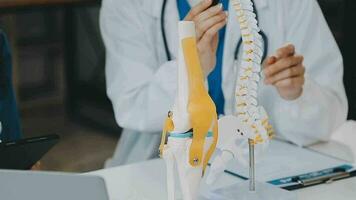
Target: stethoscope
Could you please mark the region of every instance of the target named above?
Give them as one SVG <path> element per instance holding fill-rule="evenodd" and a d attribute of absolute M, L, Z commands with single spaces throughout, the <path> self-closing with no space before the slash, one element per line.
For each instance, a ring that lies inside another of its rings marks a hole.
<path fill-rule="evenodd" d="M 172 57 L 169 51 L 169 49 L 166 35 L 164 23 L 164 19 L 167 1 L 168 0 L 163 0 L 162 8 L 161 13 L 161 29 L 164 45 L 165 50 L 167 59 L 169 61 L 173 60 L 172 59 Z M 262 62 L 264 61 L 267 55 L 268 47 L 268 37 L 261 29 L 259 33 L 261 34 L 263 41 L 263 51 Z M 242 36 L 237 44 L 234 54 L 234 60 L 237 61 L 239 52 L 240 49 L 243 41 L 242 38 Z M 254 0 L 252 0 L 254 9 L 255 11 L 257 22 L 258 20 L 258 14 L 257 10 L 255 6 Z"/>

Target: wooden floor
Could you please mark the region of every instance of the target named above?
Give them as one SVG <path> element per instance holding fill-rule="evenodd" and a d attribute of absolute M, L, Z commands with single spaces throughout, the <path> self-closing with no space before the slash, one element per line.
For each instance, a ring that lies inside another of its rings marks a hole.
<path fill-rule="evenodd" d="M 116 146 L 118 138 L 114 133 L 108 133 L 79 125 L 70 121 L 65 114 L 63 106 L 58 105 L 56 106 L 47 106 L 28 109 L 21 112 L 23 132 L 25 137 L 29 137 L 55 133 L 61 135 L 61 142 L 55 147 L 43 158 L 42 163 L 45 170 L 55 171 L 78 172 L 85 172 L 100 169 L 103 167 L 105 160 L 111 156 Z"/>

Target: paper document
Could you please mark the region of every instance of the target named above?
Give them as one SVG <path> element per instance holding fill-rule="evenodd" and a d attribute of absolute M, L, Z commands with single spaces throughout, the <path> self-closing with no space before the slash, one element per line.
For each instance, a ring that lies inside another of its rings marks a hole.
<path fill-rule="evenodd" d="M 341 165 L 348 164 L 341 160 L 327 156 L 311 150 L 293 145 L 289 143 L 284 142 L 277 140 L 273 140 L 267 150 L 264 154 L 264 156 L 260 158 L 261 160 L 257 162 L 256 167 L 256 179 L 264 182 L 276 179 L 308 173 L 318 171 L 324 169 L 336 167 Z M 226 170 L 239 175 L 244 177 L 248 177 L 248 166 L 244 166 L 236 160 L 230 162 Z"/>

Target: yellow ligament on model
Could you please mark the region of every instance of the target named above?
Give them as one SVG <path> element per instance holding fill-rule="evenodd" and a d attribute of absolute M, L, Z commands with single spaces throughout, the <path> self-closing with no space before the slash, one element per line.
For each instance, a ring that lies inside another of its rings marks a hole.
<path fill-rule="evenodd" d="M 189 91 L 188 112 L 190 116 L 190 120 L 193 130 L 193 136 L 189 154 L 189 163 L 193 166 L 199 166 L 203 161 L 203 174 L 208 162 L 216 147 L 218 135 L 218 128 L 216 108 L 214 103 L 210 97 L 205 87 L 204 82 L 204 76 L 201 67 L 197 50 L 196 40 L 193 36 L 182 40 L 182 44 L 185 61 L 187 69 Z M 213 142 L 205 156 L 203 155 L 204 149 L 204 145 L 207 135 L 211 128 L 213 126 Z"/>
<path fill-rule="evenodd" d="M 174 124 L 172 119 L 173 115 L 173 114 L 170 110 L 168 113 L 168 116 L 165 122 L 162 134 L 160 148 L 159 146 L 160 157 L 164 156 L 163 155 L 164 146 L 166 141 L 167 133 L 173 131 L 174 129 Z"/>

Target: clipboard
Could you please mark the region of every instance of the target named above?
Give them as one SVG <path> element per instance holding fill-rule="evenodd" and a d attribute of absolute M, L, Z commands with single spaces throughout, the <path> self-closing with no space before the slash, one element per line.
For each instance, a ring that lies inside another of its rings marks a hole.
<path fill-rule="evenodd" d="M 261 162 L 256 164 L 256 177 L 258 181 L 269 183 L 287 190 L 295 190 L 316 185 L 335 181 L 356 176 L 356 168 L 343 160 L 332 157 L 304 148 L 288 143 L 277 140 L 273 140 Z M 248 180 L 248 168 L 242 164 L 235 160 L 227 166 L 226 173 L 244 180 Z"/>

